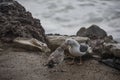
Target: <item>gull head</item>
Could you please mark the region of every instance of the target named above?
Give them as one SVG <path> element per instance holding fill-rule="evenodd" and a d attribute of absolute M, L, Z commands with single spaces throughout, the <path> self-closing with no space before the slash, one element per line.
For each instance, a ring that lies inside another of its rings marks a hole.
<path fill-rule="evenodd" d="M 75 40 L 70 38 L 65 40 L 65 44 L 69 46 L 78 46 L 80 44 Z"/>

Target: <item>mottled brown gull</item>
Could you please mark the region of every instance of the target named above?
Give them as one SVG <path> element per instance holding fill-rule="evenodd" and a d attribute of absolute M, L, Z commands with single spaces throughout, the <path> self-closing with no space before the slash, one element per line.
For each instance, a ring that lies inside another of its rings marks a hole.
<path fill-rule="evenodd" d="M 48 59 L 48 63 L 47 64 L 48 68 L 52 68 L 57 65 L 61 63 L 64 59 L 64 53 L 65 45 L 63 43 L 62 45 L 58 47 L 55 51 L 51 53 Z"/>

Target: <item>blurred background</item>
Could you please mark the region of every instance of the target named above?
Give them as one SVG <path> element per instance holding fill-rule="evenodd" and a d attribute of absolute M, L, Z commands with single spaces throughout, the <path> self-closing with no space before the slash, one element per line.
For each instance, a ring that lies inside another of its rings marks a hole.
<path fill-rule="evenodd" d="M 120 41 L 120 0 L 16 0 L 19 2 L 28 10 L 26 11 L 30 11 L 34 17 L 40 19 L 41 21 L 42 26 L 43 26 L 46 32 L 46 34 L 52 33 L 56 33 L 70 35 L 75 35 L 78 30 L 82 27 L 86 27 L 86 28 L 93 24 L 95 24 L 99 26 L 106 31 L 109 35 L 113 35 L 114 39 L 115 39 L 118 41 Z"/>

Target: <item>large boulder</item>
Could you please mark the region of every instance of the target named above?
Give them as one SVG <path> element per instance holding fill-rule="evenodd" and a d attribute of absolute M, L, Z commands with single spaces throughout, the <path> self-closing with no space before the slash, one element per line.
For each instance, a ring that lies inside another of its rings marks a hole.
<path fill-rule="evenodd" d="M 85 27 L 84 29 L 84 27 L 79 30 L 76 35 L 79 36 L 85 37 L 89 37 L 90 39 L 94 39 L 103 38 L 107 36 L 107 33 L 102 29 L 98 26 L 96 25 L 91 25 L 90 27 L 86 29 Z"/>
<path fill-rule="evenodd" d="M 47 42 L 45 35 L 45 32 L 43 28 L 40 23 L 40 20 L 33 18 L 31 13 L 25 10 L 25 8 L 20 4 L 16 1 L 12 0 L 0 0 L 0 40 L 4 41 L 9 42 L 13 41 L 16 37 L 33 38 L 35 38 L 43 42 Z"/>

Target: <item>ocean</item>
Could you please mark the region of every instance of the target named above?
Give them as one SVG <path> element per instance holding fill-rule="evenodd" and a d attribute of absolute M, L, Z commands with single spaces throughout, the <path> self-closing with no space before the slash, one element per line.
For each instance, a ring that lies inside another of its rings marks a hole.
<path fill-rule="evenodd" d="M 37 18 L 41 20 L 41 23 L 44 28 L 46 32 L 46 34 L 53 33 L 55 33 L 67 35 L 75 35 L 78 30 L 82 27 L 86 27 L 86 28 L 92 25 L 93 24 L 95 24 L 99 26 L 103 29 L 109 34 L 107 35 L 113 35 L 114 39 L 120 41 L 120 0 L 16 0 L 20 3 L 26 8 L 26 10 L 31 12 L 33 16 L 33 17 Z"/>

